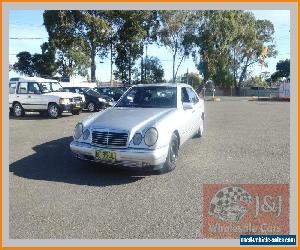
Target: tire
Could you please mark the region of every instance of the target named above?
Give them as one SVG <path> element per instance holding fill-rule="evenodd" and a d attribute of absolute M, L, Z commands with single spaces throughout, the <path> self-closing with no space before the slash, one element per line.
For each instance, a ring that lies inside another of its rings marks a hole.
<path fill-rule="evenodd" d="M 89 112 L 95 112 L 96 110 L 95 104 L 93 102 L 89 102 L 87 105 L 87 108 Z"/>
<path fill-rule="evenodd" d="M 79 115 L 81 112 L 81 110 L 73 110 L 72 113 L 74 115 Z"/>
<path fill-rule="evenodd" d="M 13 105 L 13 113 L 15 117 L 21 117 L 25 115 L 24 109 L 23 108 L 21 104 L 17 102 Z"/>
<path fill-rule="evenodd" d="M 49 117 L 53 119 L 57 119 L 60 115 L 61 113 L 59 107 L 56 103 L 52 103 L 48 105 L 48 110 L 47 112 Z"/>
<path fill-rule="evenodd" d="M 200 125 L 198 130 L 196 134 L 196 137 L 200 138 L 203 137 L 203 121 L 201 122 L 202 124 L 202 126 Z"/>
<path fill-rule="evenodd" d="M 198 130 L 196 134 L 196 137 L 200 138 L 203 137 L 204 125 L 204 113 L 202 113 L 201 120 Z"/>
<path fill-rule="evenodd" d="M 169 146 L 168 154 L 165 162 L 160 170 L 158 170 L 159 174 L 170 172 L 176 168 L 176 162 L 178 157 L 179 147 L 179 142 L 178 137 L 174 134 L 172 134 L 172 135 Z"/>

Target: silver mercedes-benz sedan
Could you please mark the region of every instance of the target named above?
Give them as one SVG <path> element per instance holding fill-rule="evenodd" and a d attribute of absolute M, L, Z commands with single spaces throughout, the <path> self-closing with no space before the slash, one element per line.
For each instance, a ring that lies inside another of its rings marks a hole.
<path fill-rule="evenodd" d="M 74 130 L 74 140 L 70 143 L 70 148 L 79 159 L 130 167 L 144 167 L 153 169 L 161 173 L 173 170 L 176 166 L 176 162 L 180 146 L 191 137 L 197 136 L 201 137 L 203 133 L 204 109 L 204 100 L 200 98 L 190 85 L 184 84 L 143 84 L 136 85 L 127 90 L 117 103 L 112 107 L 91 116 L 87 119 L 77 124 Z"/>

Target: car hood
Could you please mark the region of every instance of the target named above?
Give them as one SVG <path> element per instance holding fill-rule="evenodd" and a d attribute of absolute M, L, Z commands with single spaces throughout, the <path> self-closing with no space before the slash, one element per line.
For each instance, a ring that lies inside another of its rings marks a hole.
<path fill-rule="evenodd" d="M 42 95 L 57 96 L 61 98 L 68 98 L 81 97 L 81 95 L 76 93 L 68 92 L 48 92 L 50 93 L 45 93 Z"/>
<path fill-rule="evenodd" d="M 104 128 L 120 130 L 125 130 L 129 131 L 134 132 L 147 126 L 152 126 L 156 121 L 174 110 L 169 108 L 130 108 L 114 107 L 102 112 L 93 119 L 90 126 L 91 129 Z"/>

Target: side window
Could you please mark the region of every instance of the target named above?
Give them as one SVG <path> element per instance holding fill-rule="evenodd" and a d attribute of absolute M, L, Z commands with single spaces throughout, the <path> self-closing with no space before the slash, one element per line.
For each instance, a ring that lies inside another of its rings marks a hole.
<path fill-rule="evenodd" d="M 184 102 L 190 102 L 189 96 L 186 88 L 184 87 L 182 88 L 181 89 L 181 101 Z"/>
<path fill-rule="evenodd" d="M 27 85 L 29 84 L 26 82 L 21 82 L 19 85 L 18 93 L 21 94 L 27 94 L 28 90 Z"/>
<path fill-rule="evenodd" d="M 16 87 L 16 83 L 10 83 L 9 86 L 9 94 L 15 94 Z"/>
<path fill-rule="evenodd" d="M 42 92 L 40 91 L 38 83 L 30 82 L 28 84 L 28 93 L 33 94 L 38 94 Z"/>
<path fill-rule="evenodd" d="M 187 88 L 187 90 L 189 97 L 190 102 L 194 103 L 194 104 L 199 102 L 199 98 L 198 97 L 195 93 L 191 88 Z"/>

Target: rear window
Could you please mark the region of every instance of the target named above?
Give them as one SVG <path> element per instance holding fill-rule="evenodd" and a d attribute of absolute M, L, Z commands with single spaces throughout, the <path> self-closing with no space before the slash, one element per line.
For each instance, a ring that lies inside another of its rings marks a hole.
<path fill-rule="evenodd" d="M 20 78 L 18 77 L 14 78 L 11 78 L 10 81 L 19 81 Z"/>
<path fill-rule="evenodd" d="M 9 92 L 10 94 L 14 94 L 16 89 L 16 83 L 10 83 L 9 86 Z"/>

